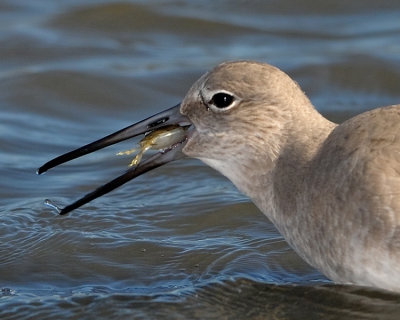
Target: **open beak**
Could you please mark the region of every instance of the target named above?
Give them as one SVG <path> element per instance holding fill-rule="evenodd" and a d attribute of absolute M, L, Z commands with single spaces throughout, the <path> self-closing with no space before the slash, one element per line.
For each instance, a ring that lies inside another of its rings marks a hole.
<path fill-rule="evenodd" d="M 175 106 L 139 122 L 77 149 L 57 157 L 46 163 L 37 170 L 37 174 L 41 174 L 52 168 L 61 164 L 111 145 L 139 135 L 155 131 L 171 125 L 178 125 L 182 127 L 189 127 L 191 123 L 188 118 L 180 113 L 180 104 Z M 65 214 L 105 194 L 109 192 L 142 174 L 167 163 L 185 157 L 181 151 L 187 140 L 187 136 L 180 141 L 155 154 L 137 165 L 127 170 L 125 173 L 84 196 L 71 204 L 63 208 L 59 208 L 55 206 L 60 214 Z"/>

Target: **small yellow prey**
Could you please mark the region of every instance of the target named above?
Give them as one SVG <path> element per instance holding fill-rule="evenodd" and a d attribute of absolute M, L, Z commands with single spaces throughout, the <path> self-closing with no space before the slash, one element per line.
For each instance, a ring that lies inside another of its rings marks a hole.
<path fill-rule="evenodd" d="M 165 149 L 181 141 L 185 138 L 186 132 L 186 128 L 182 127 L 178 125 L 171 125 L 155 131 L 146 134 L 144 138 L 139 142 L 140 150 L 130 164 L 129 167 L 139 164 L 141 160 L 143 155 L 146 151 L 151 149 L 156 150 Z M 135 148 L 126 151 L 118 152 L 117 155 L 129 155 L 137 151 L 139 148 Z"/>

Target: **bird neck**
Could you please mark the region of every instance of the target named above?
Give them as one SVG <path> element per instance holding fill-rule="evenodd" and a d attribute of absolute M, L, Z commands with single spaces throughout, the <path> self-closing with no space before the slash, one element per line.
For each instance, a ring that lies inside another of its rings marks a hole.
<path fill-rule="evenodd" d="M 266 191 L 262 194 L 253 192 L 248 193 L 248 194 L 265 215 L 272 221 L 282 234 L 286 235 L 286 230 L 293 232 L 294 227 L 299 228 L 299 221 L 306 212 L 299 212 L 307 189 L 304 184 L 310 163 L 332 131 L 337 125 L 326 119 L 311 106 L 310 108 L 301 108 L 292 118 L 290 124 L 283 135 L 284 139 L 281 143 L 280 151 L 278 157 L 274 160 L 270 169 L 262 181 L 262 186 L 257 187 Z M 294 223 L 298 226 L 290 225 Z"/>

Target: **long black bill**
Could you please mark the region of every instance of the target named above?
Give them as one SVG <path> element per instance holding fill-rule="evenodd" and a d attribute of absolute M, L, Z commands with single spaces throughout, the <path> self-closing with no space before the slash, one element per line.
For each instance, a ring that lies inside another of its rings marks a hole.
<path fill-rule="evenodd" d="M 187 126 L 191 125 L 190 121 L 180 113 L 180 104 L 173 107 L 125 128 L 89 144 L 55 158 L 46 163 L 37 170 L 37 174 L 41 174 L 54 167 L 61 164 L 111 145 L 142 134 L 157 130 L 170 125 L 174 125 Z M 137 166 L 129 169 L 122 175 L 100 187 L 71 204 L 61 209 L 57 208 L 60 214 L 65 214 L 105 194 L 109 192 L 140 175 L 169 162 L 183 157 L 182 151 L 183 143 L 178 143 L 163 151 L 154 155 L 148 159 L 142 162 Z"/>

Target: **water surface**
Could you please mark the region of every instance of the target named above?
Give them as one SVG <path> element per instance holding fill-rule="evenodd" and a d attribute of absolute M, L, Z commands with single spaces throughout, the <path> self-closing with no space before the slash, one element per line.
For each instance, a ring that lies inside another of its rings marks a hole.
<path fill-rule="evenodd" d="M 2 319 L 109 318 L 134 319 L 168 318 L 175 319 L 261 319 L 308 319 L 333 318 L 398 319 L 400 315 L 400 295 L 366 288 L 334 285 L 317 271 L 307 265 L 294 253 L 268 220 L 226 179 L 196 160 L 185 159 L 153 171 L 64 217 L 59 216 L 42 202 L 48 198 L 65 205 L 124 171 L 132 157 L 116 157 L 115 153 L 132 147 L 134 141 L 111 147 L 54 169 L 43 176 L 34 175 L 37 167 L 54 157 L 117 130 L 180 101 L 192 83 L 204 72 L 223 60 L 248 59 L 268 62 L 281 68 L 297 80 L 321 113 L 338 122 L 368 109 L 400 102 L 400 5 L 395 1 L 208 1 L 39 1 L 8 0 L 0 3 L 0 149 L 0 315 Z"/>

